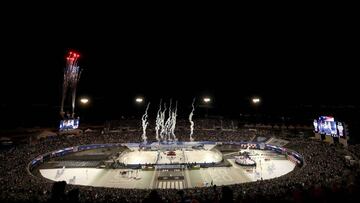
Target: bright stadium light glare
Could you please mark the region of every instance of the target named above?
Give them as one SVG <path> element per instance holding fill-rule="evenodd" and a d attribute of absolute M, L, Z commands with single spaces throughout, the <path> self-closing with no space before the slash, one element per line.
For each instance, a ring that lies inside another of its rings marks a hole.
<path fill-rule="evenodd" d="M 204 97 L 206 98 L 203 98 L 203 100 L 206 104 L 207 103 L 211 102 L 211 99 L 208 97 Z"/>
<path fill-rule="evenodd" d="M 139 97 L 138 97 L 135 99 L 136 103 L 142 103 L 143 102 L 143 98 Z"/>
<path fill-rule="evenodd" d="M 256 97 L 255 96 L 252 100 L 253 103 L 256 104 L 260 103 L 260 98 Z"/>
<path fill-rule="evenodd" d="M 82 104 L 87 104 L 89 101 L 89 99 L 87 98 L 81 98 L 80 101 Z"/>

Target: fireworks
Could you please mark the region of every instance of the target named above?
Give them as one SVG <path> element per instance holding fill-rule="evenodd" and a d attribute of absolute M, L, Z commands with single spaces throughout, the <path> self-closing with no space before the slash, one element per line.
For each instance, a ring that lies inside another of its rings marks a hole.
<path fill-rule="evenodd" d="M 161 125 L 162 121 L 161 116 L 162 112 L 161 109 L 162 104 L 162 100 L 160 100 L 159 111 L 158 109 L 156 120 L 155 133 L 156 131 L 156 139 L 159 143 L 160 141 L 159 132 Z"/>
<path fill-rule="evenodd" d="M 146 129 L 148 124 L 148 112 L 147 114 L 149 107 L 150 103 L 148 103 L 147 107 L 143 116 L 142 117 L 142 127 L 143 131 L 142 138 L 144 143 L 146 143 L 147 139 L 146 133 Z"/>
<path fill-rule="evenodd" d="M 175 133 L 176 122 L 177 112 L 177 102 L 176 100 L 175 108 L 172 108 L 172 101 L 170 98 L 170 104 L 168 110 L 169 110 L 168 114 L 168 118 L 166 120 L 166 113 L 167 109 L 166 107 L 166 103 L 164 103 L 164 108 L 162 112 L 162 100 L 160 100 L 160 103 L 156 118 L 156 124 L 155 129 L 156 135 L 156 139 L 158 142 L 163 141 L 176 141 L 177 139 Z"/>
<path fill-rule="evenodd" d="M 160 114 L 160 136 L 161 140 L 164 140 L 164 136 L 166 140 L 166 134 L 165 121 L 166 105 L 166 103 L 164 103 L 164 109 Z"/>
<path fill-rule="evenodd" d="M 190 128 L 190 140 L 191 142 L 194 141 L 193 136 L 192 138 L 194 127 L 194 123 L 192 119 L 192 118 L 194 114 L 195 109 L 194 105 L 195 101 L 195 99 L 194 97 L 192 104 L 192 110 L 189 116 Z"/>
<path fill-rule="evenodd" d="M 171 134 L 170 134 L 172 123 L 171 125 L 172 121 L 171 117 L 172 113 L 172 109 L 171 108 L 172 102 L 171 98 L 170 100 L 169 111 L 168 113 L 169 115 L 165 123 L 165 140 L 171 141 Z"/>
<path fill-rule="evenodd" d="M 67 95 L 68 89 L 71 93 L 71 97 L 72 115 L 71 117 L 74 118 L 76 95 L 77 84 L 78 84 L 80 78 L 81 72 L 80 68 L 77 63 L 80 56 L 78 53 L 73 52 L 69 52 L 69 54 L 66 59 L 66 65 L 64 69 L 63 91 L 62 93 L 61 108 L 60 112 L 63 118 L 65 114 L 64 109 L 64 103 Z"/>
<path fill-rule="evenodd" d="M 172 120 L 171 125 L 171 132 L 172 138 L 174 141 L 178 141 L 177 140 L 175 133 L 176 122 L 177 112 L 177 100 L 176 102 L 175 109 L 173 111 L 171 117 Z"/>

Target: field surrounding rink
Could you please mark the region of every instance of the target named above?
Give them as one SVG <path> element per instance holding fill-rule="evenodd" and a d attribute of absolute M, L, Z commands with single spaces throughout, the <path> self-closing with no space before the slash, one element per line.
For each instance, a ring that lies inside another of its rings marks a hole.
<path fill-rule="evenodd" d="M 155 164 L 152 170 L 138 169 L 117 169 L 82 167 L 43 168 L 39 170 L 41 176 L 54 181 L 65 181 L 69 184 L 100 187 L 127 188 L 131 188 L 148 189 L 152 188 L 167 189 L 178 189 L 198 187 L 205 187 L 213 185 L 229 185 L 275 178 L 286 174 L 294 170 L 295 164 L 284 157 L 286 156 L 267 150 L 247 150 L 250 154 L 251 158 L 256 162 L 256 167 L 241 166 L 235 163 L 235 159 L 232 155 L 238 152 L 224 153 L 214 150 L 188 150 L 180 149 L 174 150 L 176 155 L 171 158 L 166 155 L 167 151 L 142 151 L 137 148 L 133 148 L 129 152 L 119 154 L 118 160 L 127 164 Z M 202 168 L 190 168 L 182 167 L 172 170 L 161 168 L 156 165 L 170 165 L 178 163 L 180 164 L 198 162 L 204 162 L 211 163 L 223 160 L 230 164 L 226 166 Z"/>
<path fill-rule="evenodd" d="M 40 170 L 41 175 L 44 177 L 54 181 L 65 181 L 69 184 L 81 185 L 86 186 L 104 187 L 123 188 L 150 188 L 151 179 L 154 175 L 154 171 L 132 170 L 110 169 L 86 168 L 66 168 L 64 169 L 44 169 Z M 125 176 L 120 173 L 125 171 L 129 171 Z"/>

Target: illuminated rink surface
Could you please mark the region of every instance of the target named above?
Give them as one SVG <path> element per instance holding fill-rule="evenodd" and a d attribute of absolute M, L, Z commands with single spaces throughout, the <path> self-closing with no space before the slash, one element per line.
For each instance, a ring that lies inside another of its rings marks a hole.
<path fill-rule="evenodd" d="M 128 165 L 129 164 L 155 164 L 157 160 L 158 152 L 156 151 L 145 151 L 133 150 L 135 151 L 128 152 L 120 156 L 117 160 L 120 161 L 120 162 Z"/>
<path fill-rule="evenodd" d="M 218 167 L 202 168 L 193 170 L 185 169 L 181 169 L 181 173 L 185 176 L 183 181 L 172 180 L 170 181 L 162 181 L 157 179 L 160 173 L 158 170 L 154 170 L 110 169 L 88 168 L 40 169 L 41 176 L 54 181 L 65 181 L 69 184 L 102 187 L 125 188 L 137 188 L 141 189 L 154 188 L 170 189 L 171 188 L 178 189 L 211 186 L 211 183 L 218 185 L 225 185 L 236 184 L 274 178 L 284 175 L 292 171 L 295 167 L 294 163 L 275 153 L 270 151 L 256 150 L 251 150 L 252 154 L 251 158 L 256 161 L 257 167 L 244 167 L 236 164 L 234 159 L 227 159 L 232 166 L 228 167 Z M 129 164 L 139 160 L 145 162 L 150 163 L 157 159 L 157 150 L 152 153 L 143 153 L 136 151 L 128 156 L 120 157 L 128 161 Z M 190 161 L 203 160 L 209 156 L 211 160 L 217 160 L 217 153 L 205 153 L 201 156 L 195 157 L 202 151 L 212 152 L 213 151 L 201 150 L 189 151 L 191 154 L 186 154 L 187 151 L 181 156 L 182 150 L 176 150 L 180 153 L 177 158 L 184 156 L 189 158 L 192 154 Z M 165 159 L 159 159 L 158 163 L 170 161 Z M 136 158 L 136 155 L 142 155 L 142 158 Z M 126 171 L 125 175 L 120 173 Z"/>
<path fill-rule="evenodd" d="M 118 158 L 118 161 L 127 165 L 132 164 L 168 164 L 199 163 L 217 163 L 222 161 L 222 157 L 220 153 L 215 151 L 205 150 L 174 150 L 175 154 L 174 156 L 168 156 L 169 151 L 143 151 L 136 149 L 136 150 L 129 152 L 122 155 Z"/>

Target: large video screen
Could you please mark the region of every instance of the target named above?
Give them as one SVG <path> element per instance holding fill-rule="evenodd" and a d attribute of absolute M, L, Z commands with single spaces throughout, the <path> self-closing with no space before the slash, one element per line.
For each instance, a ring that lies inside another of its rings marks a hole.
<path fill-rule="evenodd" d="M 344 136 L 344 128 L 342 123 L 341 122 L 337 122 L 338 135 L 341 137 Z"/>
<path fill-rule="evenodd" d="M 67 120 L 62 120 L 60 121 L 60 125 L 59 127 L 60 131 L 66 131 L 76 129 L 79 127 L 79 119 L 65 119 Z"/>
<path fill-rule="evenodd" d="M 343 129 L 343 124 L 340 122 L 336 122 L 334 118 L 335 117 L 327 116 L 320 116 L 318 120 L 314 120 L 313 123 L 314 128 L 315 132 L 322 134 L 331 136 L 335 137 L 344 136 Z"/>
<path fill-rule="evenodd" d="M 318 120 L 314 119 L 313 123 L 314 129 L 314 130 L 317 134 L 319 132 L 318 125 Z"/>

